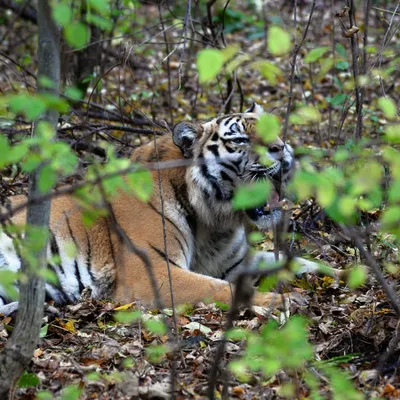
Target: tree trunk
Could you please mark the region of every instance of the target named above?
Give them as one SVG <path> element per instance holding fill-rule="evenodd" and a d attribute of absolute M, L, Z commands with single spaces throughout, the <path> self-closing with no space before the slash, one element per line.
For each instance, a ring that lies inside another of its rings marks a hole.
<path fill-rule="evenodd" d="M 45 282 L 36 271 L 32 271 L 31 267 L 26 260 L 22 260 L 21 267 L 22 272 L 28 277 L 27 283 L 21 283 L 20 287 L 19 312 L 15 328 L 0 357 L 0 399 L 6 399 L 9 391 L 29 364 L 38 341 L 42 320 L 45 295 Z M 50 78 L 54 84 L 54 89 L 39 87 L 40 92 L 49 92 L 59 96 L 60 76 L 60 58 L 59 31 L 51 16 L 51 9 L 48 0 L 38 0 L 38 25 L 39 33 L 38 56 L 38 75 Z M 50 201 L 43 201 L 39 204 L 28 205 L 26 225 L 45 229 L 49 227 Z M 45 268 L 47 264 L 47 239 L 40 250 L 35 250 L 36 268 Z M 33 198 L 39 194 L 37 183 L 40 172 L 40 167 L 30 177 L 28 197 Z M 41 120 L 46 122 L 56 130 L 58 118 L 58 112 L 49 109 Z"/>

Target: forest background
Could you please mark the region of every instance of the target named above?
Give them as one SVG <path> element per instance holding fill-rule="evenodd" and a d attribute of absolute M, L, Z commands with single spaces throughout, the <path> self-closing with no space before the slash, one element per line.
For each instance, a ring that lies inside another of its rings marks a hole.
<path fill-rule="evenodd" d="M 119 174 L 127 167 L 126 158 L 135 146 L 165 134 L 180 120 L 208 118 L 217 114 L 244 110 L 256 100 L 267 112 L 258 128 L 266 143 L 278 134 L 296 148 L 299 169 L 289 189 L 293 202 L 287 232 L 274 239 L 269 232 L 251 235 L 254 246 L 268 251 L 278 244 L 290 253 L 310 256 L 336 267 L 356 265 L 347 283 L 328 278 L 306 277 L 292 284 L 307 294 L 308 306 L 270 315 L 260 308 L 230 313 L 226 304 L 200 305 L 180 310 L 147 310 L 135 304 L 124 305 L 84 298 L 78 304 L 60 308 L 48 306 L 43 320 L 40 295 L 18 315 L 0 316 L 0 377 L 24 371 L 20 378 L 2 379 L 0 389 L 20 399 L 135 398 L 170 398 L 216 398 L 334 398 L 338 399 L 399 398 L 399 326 L 400 302 L 395 289 L 399 274 L 400 202 L 399 48 L 400 2 L 382 1 L 184 1 L 89 0 L 85 1 L 32 1 L 0 0 L 0 169 L 0 200 L 7 207 L 7 196 L 28 192 L 28 177 L 32 176 L 30 194 L 38 197 L 66 184 L 85 190 L 95 199 L 110 194 L 123 184 Z M 130 171 L 132 188 L 143 200 L 149 196 L 149 175 Z M 46 214 L 40 211 L 52 195 L 39 203 L 32 202 L 31 222 L 39 216 L 45 226 Z M 44 272 L 30 277 L 31 289 L 53 278 Z M 44 258 L 37 232 L 29 233 L 37 239 L 27 253 Z M 8 358 L 22 341 L 30 346 L 19 360 Z M 41 53 L 40 37 L 52 38 L 50 54 Z M 270 289 L 277 277 L 269 275 L 261 281 L 261 290 Z M 1 271 L 0 279 L 11 287 L 14 276 Z M 254 200 L 254 191 L 238 199 L 243 206 Z M 97 216 L 89 207 L 85 219 Z M 2 224 L 8 218 L 5 210 L 1 216 Z"/>

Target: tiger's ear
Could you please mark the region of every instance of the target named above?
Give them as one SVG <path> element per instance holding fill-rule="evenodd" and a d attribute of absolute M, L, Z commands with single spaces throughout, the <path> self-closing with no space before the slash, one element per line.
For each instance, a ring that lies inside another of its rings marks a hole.
<path fill-rule="evenodd" d="M 173 133 L 173 141 L 175 145 L 179 147 L 182 153 L 185 158 L 191 158 L 193 155 L 193 147 L 196 140 L 200 131 L 200 127 L 194 123 L 188 122 L 181 122 L 174 126 Z"/>
<path fill-rule="evenodd" d="M 259 116 L 265 112 L 262 106 L 261 106 L 255 102 L 253 102 L 252 106 L 244 112 L 247 113 L 254 113 L 258 116 Z"/>

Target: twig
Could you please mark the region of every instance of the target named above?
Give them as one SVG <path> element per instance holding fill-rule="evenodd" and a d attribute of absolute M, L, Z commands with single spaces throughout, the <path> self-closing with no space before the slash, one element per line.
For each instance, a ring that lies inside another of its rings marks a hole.
<path fill-rule="evenodd" d="M 359 85 L 359 55 L 358 36 L 357 32 L 351 35 L 352 62 L 353 75 L 355 87 L 355 96 L 356 110 L 357 120 L 355 130 L 355 141 L 358 142 L 362 137 L 362 129 L 363 125 L 362 120 L 363 96 L 363 92 Z M 354 0 L 348 0 L 347 3 L 349 8 L 348 15 L 349 17 L 350 29 L 356 26 Z M 364 41 L 366 42 L 367 39 L 364 32 Z"/>
<path fill-rule="evenodd" d="M 180 160 L 171 160 L 160 162 L 148 163 L 139 165 L 135 164 L 122 170 L 109 173 L 97 178 L 92 179 L 72 186 L 66 186 L 49 193 L 33 197 L 31 199 L 21 203 L 6 212 L 2 213 L 0 209 L 0 223 L 7 220 L 12 216 L 26 208 L 29 205 L 39 203 L 46 200 L 60 197 L 67 194 L 71 194 L 84 187 L 98 184 L 101 181 L 114 178 L 115 177 L 142 170 L 143 168 L 151 170 L 176 168 L 183 167 L 187 167 L 193 164 L 193 159 L 182 159 Z M 202 165 L 203 161 L 197 161 L 197 165 Z"/>
<path fill-rule="evenodd" d="M 239 312 L 240 307 L 250 304 L 252 295 L 254 291 L 249 283 L 249 278 L 262 277 L 266 277 L 288 268 L 292 258 L 288 257 L 283 265 L 266 270 L 260 270 L 246 271 L 239 274 L 237 278 L 231 307 L 227 317 L 227 319 L 224 330 L 224 335 L 216 351 L 213 364 L 209 375 L 208 392 L 207 396 L 209 400 L 214 400 L 215 398 L 214 392 L 218 377 L 219 365 L 225 350 L 227 339 L 226 335 L 227 331 L 233 328 L 233 323 Z"/>
<path fill-rule="evenodd" d="M 392 15 L 390 20 L 389 25 L 385 33 L 377 60 L 374 64 L 378 63 L 378 68 L 381 68 L 383 53 L 389 41 L 387 39 L 393 23 L 395 15 L 397 14 L 397 10 L 399 9 L 400 5 L 400 1 L 399 1 Z M 380 76 L 380 81 L 381 85 L 382 93 L 385 97 L 385 91 L 382 78 Z"/>
<path fill-rule="evenodd" d="M 87 110 L 85 120 L 89 119 L 88 118 L 88 115 L 91 99 L 93 95 L 93 94 L 101 80 L 107 75 L 115 68 L 121 65 L 121 63 L 117 63 L 109 68 L 105 73 L 100 76 L 94 85 L 92 90 L 89 96 L 87 103 Z"/>
<path fill-rule="evenodd" d="M 171 305 L 172 310 L 173 314 L 173 321 L 175 330 L 174 334 L 176 342 L 179 344 L 179 338 L 177 321 L 173 288 L 172 276 L 171 272 L 171 268 L 169 260 L 167 240 L 167 234 L 165 218 L 165 211 L 164 204 L 163 189 L 160 170 L 157 170 L 157 175 L 159 190 L 160 201 L 162 222 L 163 234 L 164 246 L 165 258 L 167 266 L 169 283 L 170 287 Z M 174 353 L 172 358 L 171 379 L 171 394 L 174 399 L 175 397 L 175 388 L 177 376 L 176 365 L 176 356 Z M 154 135 L 154 143 L 156 155 L 156 161 L 159 162 L 159 156 L 157 144 L 157 137 L 158 136 Z"/>
<path fill-rule="evenodd" d="M 313 0 L 310 13 L 305 30 L 302 37 L 301 41 L 299 45 L 297 45 L 297 39 L 295 39 L 295 43 L 294 45 L 291 65 L 290 82 L 287 107 L 283 130 L 283 136 L 282 140 L 286 143 L 289 123 L 289 118 L 291 110 L 292 104 L 295 74 L 296 62 L 298 54 L 304 42 L 308 32 L 313 14 L 316 4 L 316 0 Z M 297 29 L 296 11 L 297 7 L 297 0 L 295 0 L 294 13 L 294 20 L 296 31 Z"/>
<path fill-rule="evenodd" d="M 187 35 L 188 29 L 189 19 L 191 19 L 191 10 L 192 0 L 188 0 L 184 19 L 183 26 L 183 30 L 182 34 L 183 40 L 183 47 L 180 56 L 178 71 L 178 86 L 177 90 L 179 90 L 181 86 L 181 73 L 182 69 L 183 57 L 186 51 L 187 40 Z"/>
<path fill-rule="evenodd" d="M 368 267 L 372 270 L 376 277 L 382 288 L 386 294 L 395 312 L 400 316 L 400 303 L 399 298 L 394 290 L 390 284 L 386 281 L 380 268 L 373 256 L 366 250 L 360 238 L 359 232 L 354 229 L 346 227 L 341 224 L 341 228 L 344 234 L 351 238 L 365 261 Z"/>
<path fill-rule="evenodd" d="M 162 15 L 161 4 L 161 2 L 158 6 L 159 16 L 164 39 L 165 43 L 166 52 L 167 56 L 166 61 L 167 70 L 168 86 L 168 100 L 170 125 L 172 126 L 173 124 L 172 100 L 172 89 L 171 76 L 170 59 L 169 55 L 170 53 L 166 30 L 164 26 L 164 20 Z"/>

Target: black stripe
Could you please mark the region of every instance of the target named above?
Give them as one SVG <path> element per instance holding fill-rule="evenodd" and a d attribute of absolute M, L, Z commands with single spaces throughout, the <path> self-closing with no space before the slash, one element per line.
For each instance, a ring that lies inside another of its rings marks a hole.
<path fill-rule="evenodd" d="M 87 252 L 86 263 L 88 271 L 89 274 L 93 282 L 95 282 L 95 280 L 94 276 L 92 272 L 92 263 L 91 265 L 92 257 L 92 249 L 89 235 L 86 229 L 85 228 L 85 232 L 87 240 L 87 247 L 88 245 Z"/>
<path fill-rule="evenodd" d="M 187 248 L 189 249 L 189 245 L 183 233 L 173 221 L 164 214 L 164 218 L 167 221 L 179 232 L 181 233 L 182 238 L 184 241 Z M 148 204 L 152 210 L 153 210 L 162 217 L 163 217 L 163 216 L 162 212 L 157 209 L 156 208 L 150 201 Z"/>
<path fill-rule="evenodd" d="M 217 157 L 219 156 L 218 145 L 216 144 L 212 145 L 208 145 L 207 148 L 209 150 Z"/>
<path fill-rule="evenodd" d="M 180 247 L 182 252 L 185 259 L 186 265 L 188 269 L 190 267 L 188 261 L 185 250 L 184 251 L 184 247 L 182 243 L 178 237 L 176 236 L 174 236 L 174 237 L 178 243 Z"/>
<path fill-rule="evenodd" d="M 63 304 L 69 303 L 69 299 L 63 288 L 60 283 L 59 278 L 55 269 L 55 266 L 49 263 L 47 265 L 47 269 L 53 271 L 57 278 L 57 283 L 46 282 L 46 284 L 52 287 L 52 289 L 56 291 L 58 296 L 62 299 L 59 301 L 58 299 L 52 298 L 49 291 L 48 293 L 46 288 L 46 300 L 44 301 L 54 300 L 58 303 Z"/>
<path fill-rule="evenodd" d="M 224 273 L 222 274 L 220 279 L 225 280 L 229 273 L 231 272 L 242 263 L 246 256 L 244 256 L 237 262 L 231 266 L 231 267 L 224 271 Z"/>
<path fill-rule="evenodd" d="M 229 154 L 230 152 L 231 154 L 235 152 L 237 150 L 230 148 L 232 147 L 230 147 L 226 145 L 225 147 Z"/>
<path fill-rule="evenodd" d="M 115 255 L 115 251 L 111 235 L 110 223 L 112 222 L 108 221 L 107 220 L 106 227 L 107 225 L 107 230 L 108 238 L 110 245 L 110 249 L 112 261 L 113 262 L 115 266 L 117 265 Z M 111 208 L 111 205 L 110 206 Z"/>
<path fill-rule="evenodd" d="M 75 275 L 78 281 L 79 289 L 78 289 L 80 294 L 83 291 L 84 287 L 81 277 L 78 264 L 76 259 L 75 258 L 74 265 Z"/>
<path fill-rule="evenodd" d="M 179 268 L 184 269 L 169 258 L 169 256 L 167 259 L 166 253 L 161 250 L 157 248 L 149 243 L 148 243 L 151 248 L 164 259 L 173 265 Z"/>
<path fill-rule="evenodd" d="M 224 162 L 220 162 L 220 165 L 229 170 L 235 173 L 236 174 L 240 173 L 239 172 L 239 168 L 238 170 L 237 167 L 235 167 Z"/>
<path fill-rule="evenodd" d="M 222 200 L 224 197 L 222 191 L 218 182 L 215 177 L 211 175 L 208 171 L 208 168 L 206 164 L 203 164 L 201 168 L 201 170 L 204 176 L 210 183 L 215 191 L 215 198 L 218 200 Z"/>
<path fill-rule="evenodd" d="M 219 137 L 218 133 L 214 133 L 211 139 L 211 141 L 218 141 Z"/>
<path fill-rule="evenodd" d="M 238 170 L 239 172 L 240 170 L 240 165 L 242 161 L 242 159 L 238 159 L 237 161 L 233 160 L 231 160 L 231 164 L 235 166 Z"/>
<path fill-rule="evenodd" d="M 84 286 L 82 282 L 80 273 L 76 257 L 74 263 L 74 270 L 75 276 L 78 281 L 79 294 L 80 293 L 81 293 L 84 288 Z M 73 234 L 68 215 L 64 213 L 66 220 L 68 230 L 72 240 L 75 246 L 76 251 L 78 254 L 78 248 L 77 243 Z"/>
<path fill-rule="evenodd" d="M 234 116 L 230 117 L 224 122 L 224 126 L 227 126 L 229 123 L 234 117 L 232 117 Z"/>
<path fill-rule="evenodd" d="M 233 179 L 226 173 L 227 172 L 221 171 L 221 173 L 220 173 L 223 180 L 228 181 L 232 183 L 233 183 Z"/>
<path fill-rule="evenodd" d="M 50 245 L 51 255 L 54 256 L 60 257 L 60 251 L 59 248 L 54 232 L 51 230 L 50 231 Z M 65 272 L 60 258 L 59 261 L 59 266 L 60 270 L 64 275 L 65 273 Z"/>

